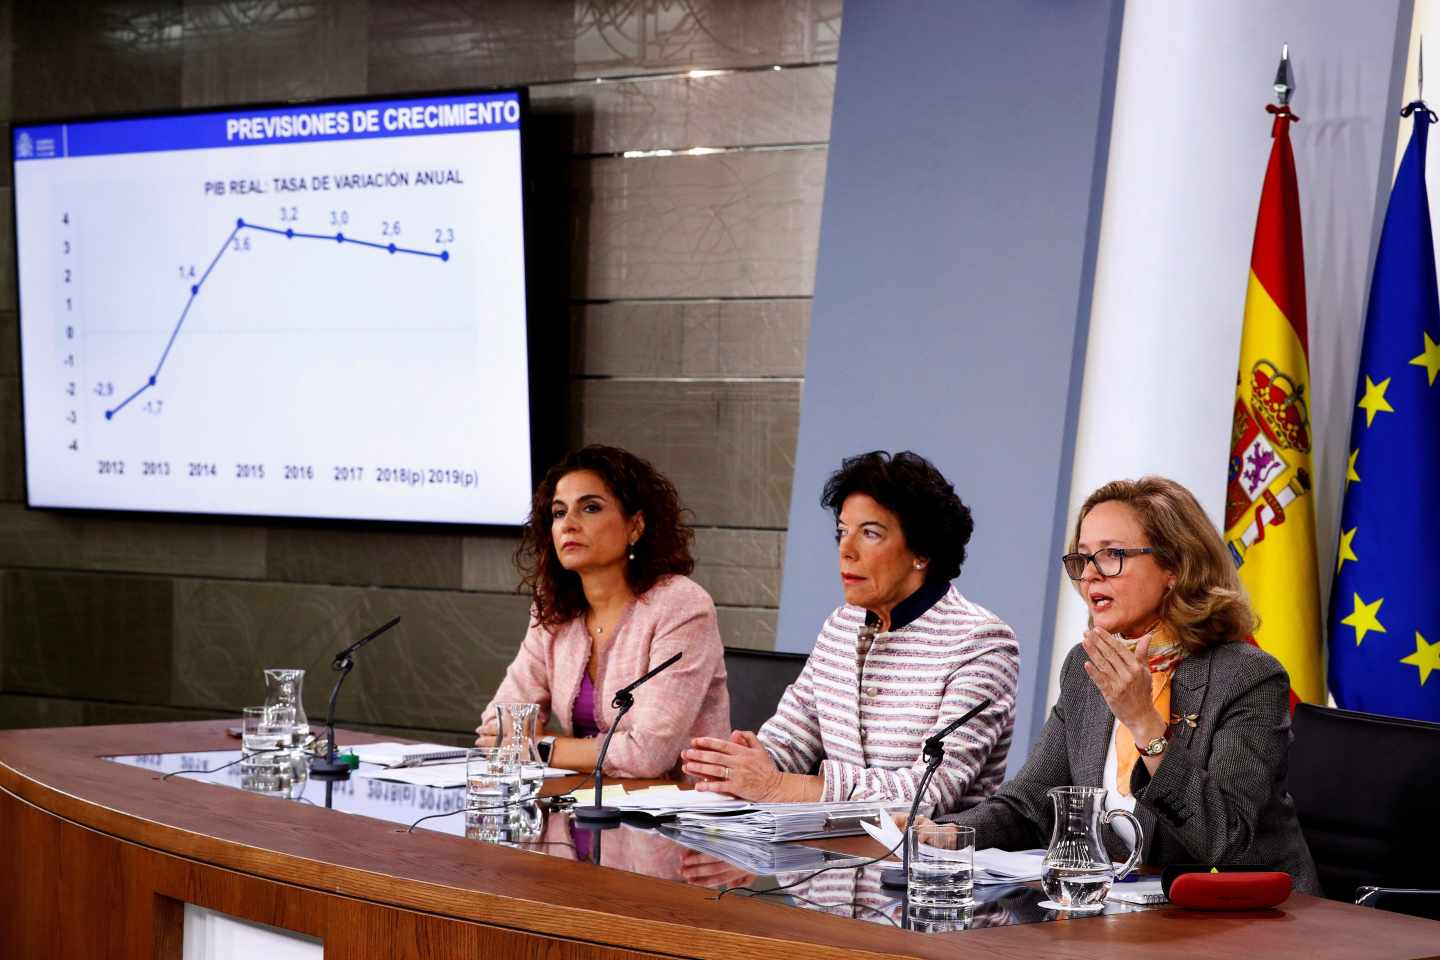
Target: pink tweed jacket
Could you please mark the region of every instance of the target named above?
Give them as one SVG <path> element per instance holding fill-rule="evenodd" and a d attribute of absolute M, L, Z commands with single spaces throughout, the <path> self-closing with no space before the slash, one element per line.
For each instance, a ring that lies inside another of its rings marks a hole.
<path fill-rule="evenodd" d="M 615 733 L 604 765 L 606 775 L 637 778 L 680 777 L 679 754 L 694 736 L 727 737 L 730 731 L 730 710 L 722 645 L 714 603 L 706 591 L 685 576 L 665 578 L 636 600 L 617 623 L 616 633 L 597 668 L 596 719 L 602 735 L 611 729 L 618 711 L 610 703 L 613 693 L 679 651 L 683 658 L 635 692 L 635 703 Z M 577 618 L 551 631 L 532 623 L 492 702 L 534 702 L 540 704 L 545 724 L 552 715 L 563 735 L 573 735 L 573 706 L 593 649 L 582 618 Z"/>

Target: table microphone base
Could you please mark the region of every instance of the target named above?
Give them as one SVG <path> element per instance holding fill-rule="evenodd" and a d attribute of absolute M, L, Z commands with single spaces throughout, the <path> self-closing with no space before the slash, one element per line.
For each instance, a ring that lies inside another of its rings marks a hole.
<path fill-rule="evenodd" d="M 315 760 L 310 763 L 309 774 L 310 778 L 321 781 L 329 781 L 333 782 L 346 781 L 350 778 L 352 770 L 348 764 L 339 761 L 321 760 Z"/>
<path fill-rule="evenodd" d="M 623 811 L 614 807 L 595 805 L 597 806 L 577 806 L 572 809 L 572 813 L 577 820 L 589 823 L 618 823 L 622 817 Z"/>

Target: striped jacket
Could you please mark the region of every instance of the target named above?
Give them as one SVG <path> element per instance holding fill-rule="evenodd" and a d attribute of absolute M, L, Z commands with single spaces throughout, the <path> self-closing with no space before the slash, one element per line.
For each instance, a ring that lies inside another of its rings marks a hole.
<path fill-rule="evenodd" d="M 946 741 L 946 756 L 930 787 L 928 801 L 935 804 L 934 815 L 968 809 L 995 792 L 1002 781 L 1011 738 L 1019 667 L 1018 644 L 1009 626 L 950 586 L 931 607 L 897 629 L 877 634 L 860 667 L 859 634 L 867 612 L 847 604 L 828 617 L 802 673 L 783 695 L 775 716 L 757 734 L 782 771 L 819 774 L 825 782 L 821 800 L 912 800 L 923 770 L 923 740 L 988 696 L 994 703 Z"/>

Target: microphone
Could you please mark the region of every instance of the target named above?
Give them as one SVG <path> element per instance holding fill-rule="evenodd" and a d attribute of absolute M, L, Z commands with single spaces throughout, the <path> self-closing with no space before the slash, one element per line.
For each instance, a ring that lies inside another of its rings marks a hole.
<path fill-rule="evenodd" d="M 401 620 L 401 616 L 396 616 L 370 633 L 359 639 L 337 654 L 332 662 L 332 668 L 337 671 L 345 669 L 344 664 L 347 659 L 357 651 L 374 639 L 385 633 L 398 624 Z"/>
<path fill-rule="evenodd" d="M 943 758 L 943 742 L 946 738 L 990 706 L 993 701 L 989 698 L 985 698 L 972 709 L 924 741 L 923 755 L 928 760 L 935 758 Z"/>
<path fill-rule="evenodd" d="M 618 709 L 622 708 L 625 702 L 633 699 L 631 695 L 634 690 L 671 666 L 682 658 L 682 653 L 678 652 L 659 665 L 655 667 L 616 693 L 612 701 L 612 706 Z"/>
<path fill-rule="evenodd" d="M 992 704 L 992 699 L 987 697 L 966 713 L 924 741 L 923 754 L 926 764 L 926 769 L 917 788 L 906 824 L 902 845 L 902 866 L 901 870 L 889 869 L 883 870 L 881 874 L 882 887 L 907 887 L 909 860 L 908 835 L 913 830 L 919 807 L 931 780 L 944 760 L 944 740 L 950 735 L 973 719 Z"/>
<path fill-rule="evenodd" d="M 397 616 L 340 651 L 332 661 L 332 668 L 340 674 L 330 694 L 327 717 L 327 754 L 324 760 L 311 762 L 310 775 L 316 779 L 326 782 L 326 806 L 330 807 L 332 782 L 349 780 L 351 771 L 348 765 L 336 761 L 336 750 L 334 724 L 335 706 L 341 686 L 354 665 L 353 654 L 371 641 L 393 628 L 402 618 Z"/>
<path fill-rule="evenodd" d="M 682 653 L 678 652 L 617 692 L 612 699 L 612 706 L 619 711 L 604 740 L 594 768 L 594 797 L 591 806 L 577 806 L 572 810 L 576 819 L 599 825 L 608 823 L 612 824 L 620 819 L 621 811 L 617 808 L 602 805 L 603 787 L 603 765 L 611 740 L 623 717 L 634 704 L 633 691 L 660 673 L 672 666 L 682 658 Z"/>

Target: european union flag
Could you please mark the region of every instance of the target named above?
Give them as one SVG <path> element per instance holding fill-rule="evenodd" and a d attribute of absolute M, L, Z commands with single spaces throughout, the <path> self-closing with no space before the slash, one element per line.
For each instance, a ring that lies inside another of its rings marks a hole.
<path fill-rule="evenodd" d="M 1440 382 L 1440 300 L 1424 171 L 1427 131 L 1436 118 L 1422 103 L 1413 103 L 1401 115 L 1414 115 L 1413 130 L 1394 184 L 1384 222 L 1372 283 L 1356 390 L 1336 573 L 1330 601 L 1330 687 L 1340 707 L 1440 722 Z"/>

